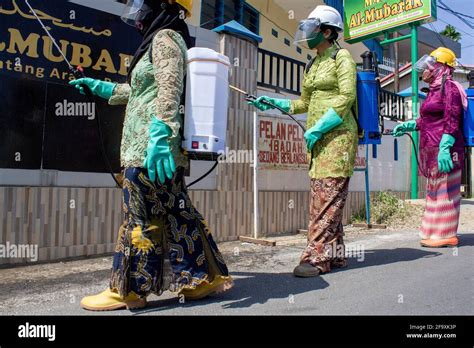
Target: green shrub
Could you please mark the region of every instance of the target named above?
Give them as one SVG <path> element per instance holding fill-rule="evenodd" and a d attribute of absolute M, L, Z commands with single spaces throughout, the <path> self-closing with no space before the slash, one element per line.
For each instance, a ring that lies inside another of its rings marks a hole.
<path fill-rule="evenodd" d="M 395 215 L 398 215 L 406 213 L 406 207 L 405 202 L 393 194 L 389 192 L 378 192 L 375 196 L 372 202 L 371 207 L 371 215 L 372 219 L 375 223 L 380 224 L 389 223 L 390 219 Z"/>
<path fill-rule="evenodd" d="M 356 211 L 351 215 L 349 223 L 353 224 L 356 223 L 365 223 L 366 221 L 366 211 L 365 204 L 364 206 L 359 209 L 361 210 Z"/>
<path fill-rule="evenodd" d="M 377 224 L 390 224 L 391 218 L 395 217 L 399 218 L 407 215 L 408 211 L 408 208 L 406 203 L 391 192 L 379 192 L 371 197 L 371 222 Z M 350 220 L 351 223 L 366 223 L 366 211 L 364 205 L 360 210 L 353 213 Z"/>

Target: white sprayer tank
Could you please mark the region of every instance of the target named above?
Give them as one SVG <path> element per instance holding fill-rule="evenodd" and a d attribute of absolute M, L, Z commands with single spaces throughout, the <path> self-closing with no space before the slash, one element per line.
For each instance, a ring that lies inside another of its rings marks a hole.
<path fill-rule="evenodd" d="M 228 112 L 229 84 L 229 78 L 230 62 L 229 58 L 208 48 L 197 47 L 188 50 L 188 63 L 186 97 L 183 147 L 189 154 L 189 159 L 202 160 L 215 160 L 220 153 L 225 153 Z"/>

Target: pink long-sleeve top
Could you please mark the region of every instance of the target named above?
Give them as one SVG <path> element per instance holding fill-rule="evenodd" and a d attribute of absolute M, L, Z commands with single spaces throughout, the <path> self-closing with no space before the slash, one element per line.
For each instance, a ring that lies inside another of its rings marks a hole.
<path fill-rule="evenodd" d="M 420 111 L 420 116 L 417 120 L 417 128 L 420 132 L 420 146 L 421 172 L 433 175 L 438 175 L 438 159 L 439 145 L 443 134 L 451 134 L 456 140 L 451 152 L 455 169 L 462 169 L 464 158 L 464 149 L 465 145 L 462 128 L 463 117 L 464 111 L 460 91 L 456 86 L 449 78 L 445 83 L 443 92 L 441 87 L 431 88 L 426 100 L 423 104 Z"/>

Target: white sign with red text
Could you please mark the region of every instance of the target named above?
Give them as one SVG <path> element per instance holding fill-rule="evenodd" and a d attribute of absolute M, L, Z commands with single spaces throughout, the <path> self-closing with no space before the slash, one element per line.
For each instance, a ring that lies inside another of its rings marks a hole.
<path fill-rule="evenodd" d="M 265 169 L 287 169 L 308 170 L 308 162 L 303 130 L 293 121 L 272 117 L 265 117 L 261 116 L 258 123 L 259 127 L 258 131 L 259 141 L 259 167 Z"/>

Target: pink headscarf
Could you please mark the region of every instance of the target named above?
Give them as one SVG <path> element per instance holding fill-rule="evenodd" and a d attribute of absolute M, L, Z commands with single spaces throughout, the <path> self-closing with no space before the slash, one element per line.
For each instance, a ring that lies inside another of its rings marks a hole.
<path fill-rule="evenodd" d="M 467 111 L 468 104 L 468 100 L 467 95 L 464 88 L 459 82 L 452 80 L 452 76 L 454 69 L 446 64 L 436 63 L 432 69 L 430 70 L 434 77 L 433 81 L 430 84 L 430 88 L 436 88 L 441 86 L 443 80 L 443 76 L 446 76 L 446 80 L 450 80 L 451 82 L 455 84 L 459 91 L 461 96 L 463 108 Z"/>

